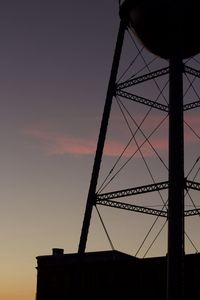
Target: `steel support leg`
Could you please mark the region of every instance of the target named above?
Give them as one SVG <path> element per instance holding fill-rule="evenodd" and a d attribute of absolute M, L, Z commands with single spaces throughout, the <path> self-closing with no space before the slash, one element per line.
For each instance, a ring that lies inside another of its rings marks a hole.
<path fill-rule="evenodd" d="M 184 296 L 184 141 L 183 118 L 183 64 L 181 59 L 181 55 L 172 55 L 170 62 L 170 80 L 169 103 L 169 188 L 168 211 L 168 244 L 167 267 L 167 300 L 183 300 Z"/>
<path fill-rule="evenodd" d="M 84 253 L 85 251 L 87 239 L 90 223 L 92 212 L 93 205 L 95 204 L 95 197 L 97 184 L 99 173 L 103 152 L 109 119 L 113 97 L 115 93 L 116 80 L 117 76 L 118 70 L 121 54 L 123 43 L 126 26 L 124 22 L 121 21 L 118 34 L 115 51 L 113 61 L 110 78 L 107 93 L 104 109 L 100 130 L 97 146 L 93 169 L 90 184 L 87 201 L 81 235 L 79 245 L 78 253 Z"/>

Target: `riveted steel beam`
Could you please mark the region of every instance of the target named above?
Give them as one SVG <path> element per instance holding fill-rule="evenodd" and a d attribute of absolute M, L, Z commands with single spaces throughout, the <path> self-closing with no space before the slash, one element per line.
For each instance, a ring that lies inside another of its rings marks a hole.
<path fill-rule="evenodd" d="M 200 70 L 197 70 L 191 67 L 185 65 L 184 68 L 184 72 L 194 76 L 200 78 Z"/>
<path fill-rule="evenodd" d="M 195 108 L 200 107 L 200 101 L 198 100 L 199 101 L 192 102 L 184 105 L 183 108 L 184 111 L 190 110 Z"/>
<path fill-rule="evenodd" d="M 151 80 L 158 77 L 165 75 L 169 73 L 169 67 L 165 67 L 167 68 L 164 68 L 148 73 L 141 76 L 132 78 L 126 81 L 122 82 L 118 84 L 117 84 L 116 88 L 118 89 L 122 89 L 127 88 L 134 85 L 150 80 Z"/>
<path fill-rule="evenodd" d="M 129 100 L 133 101 L 149 106 L 153 108 L 167 112 L 169 111 L 168 106 L 166 105 L 161 104 L 161 103 L 150 100 L 146 98 L 129 93 L 122 90 L 116 90 L 116 95 L 129 99 Z"/>
<path fill-rule="evenodd" d="M 185 217 L 190 216 L 200 215 L 200 209 L 195 209 L 191 210 L 186 210 L 184 213 L 184 215 Z"/>
<path fill-rule="evenodd" d="M 106 206 L 120 209 L 127 210 L 140 213 L 145 214 L 153 215 L 163 217 L 167 217 L 167 211 L 161 210 L 159 210 L 151 208 L 140 206 L 124 203 L 116 201 L 108 200 L 98 200 L 96 204 Z"/>
<path fill-rule="evenodd" d="M 191 189 L 200 191 L 200 183 L 192 181 L 186 180 L 186 187 L 187 189 Z"/>
<path fill-rule="evenodd" d="M 141 194 L 151 192 L 153 192 L 166 189 L 169 187 L 169 183 L 168 181 L 164 181 L 164 182 L 157 183 L 148 185 L 142 186 L 116 191 L 100 194 L 97 195 L 97 201 L 120 198 L 129 196 Z"/>

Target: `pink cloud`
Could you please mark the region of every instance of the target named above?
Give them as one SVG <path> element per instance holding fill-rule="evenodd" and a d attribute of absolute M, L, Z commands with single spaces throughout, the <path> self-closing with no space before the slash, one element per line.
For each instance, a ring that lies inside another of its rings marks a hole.
<path fill-rule="evenodd" d="M 76 155 L 92 155 L 95 153 L 97 140 L 93 139 L 74 137 L 69 136 L 66 134 L 45 129 L 25 129 L 24 133 L 39 144 L 37 145 L 44 150 L 47 155 L 63 155 L 67 154 Z M 126 145 L 124 142 L 116 140 L 108 140 L 105 145 L 104 151 L 104 155 L 109 156 L 119 156 L 122 152 Z M 157 150 L 166 150 L 167 146 L 166 140 L 161 138 L 157 138 L 152 142 Z M 130 146 L 125 150 L 124 156 L 129 157 L 137 150 L 136 146 L 133 141 Z M 142 147 L 142 151 L 145 156 L 152 156 L 152 150 L 146 141 Z M 140 142 L 138 139 L 138 144 L 140 145 L 144 142 L 143 138 Z M 136 154 L 139 155 L 139 152 Z"/>
<path fill-rule="evenodd" d="M 40 128 L 32 128 L 24 130 L 24 134 L 31 138 L 34 142 L 40 148 L 48 155 L 63 155 L 67 154 L 76 155 L 93 155 L 96 150 L 97 138 L 84 138 L 71 136 L 67 134 L 57 131 L 47 129 L 43 126 Z M 108 140 L 105 145 L 104 151 L 104 155 L 109 156 L 119 156 L 122 152 L 126 146 L 126 142 L 123 142 L 119 136 L 116 140 L 112 139 Z M 167 151 L 168 147 L 168 135 L 167 130 L 162 134 L 161 132 L 159 136 L 153 136 L 150 138 L 150 142 L 157 151 Z M 147 141 L 144 143 L 144 137 L 137 138 L 138 145 L 145 144 L 142 147 L 142 151 L 145 156 L 152 156 L 153 154 L 152 150 Z M 185 140 L 186 144 L 199 142 L 198 141 L 193 132 L 185 126 Z M 200 119 L 196 116 L 187 116 L 186 120 L 195 130 L 199 127 L 200 123 Z M 123 156 L 129 157 L 135 152 L 137 148 L 133 140 L 132 142 L 126 150 Z M 149 121 L 149 127 L 151 128 L 152 124 Z M 138 157 L 140 155 L 138 150 L 137 155 Z M 123 140 L 125 138 L 122 136 Z"/>
<path fill-rule="evenodd" d="M 27 135 L 40 143 L 42 148 L 46 151 L 48 155 L 62 155 L 67 154 L 82 155 L 86 155 L 93 154 L 95 150 L 95 142 L 91 140 L 86 141 L 82 139 L 78 138 L 74 138 L 58 132 L 40 129 L 27 129 L 23 132 Z"/>

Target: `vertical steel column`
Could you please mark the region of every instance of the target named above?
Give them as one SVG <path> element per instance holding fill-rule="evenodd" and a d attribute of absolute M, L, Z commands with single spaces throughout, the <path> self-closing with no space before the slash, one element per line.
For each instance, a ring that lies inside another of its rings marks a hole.
<path fill-rule="evenodd" d="M 121 19 L 115 50 L 110 77 L 104 109 L 100 130 L 94 162 L 92 174 L 90 184 L 87 201 L 84 218 L 83 222 L 81 235 L 79 245 L 78 253 L 84 253 L 85 251 L 90 222 L 92 213 L 92 209 L 95 202 L 96 189 L 99 173 L 103 152 L 107 130 L 111 107 L 112 103 L 112 99 L 115 93 L 115 89 L 116 81 L 118 70 L 121 54 L 123 43 L 126 26 L 125 21 L 124 23 Z"/>
<path fill-rule="evenodd" d="M 170 70 L 169 111 L 169 188 L 168 211 L 168 245 L 167 268 L 167 300 L 183 300 L 184 294 L 184 140 L 183 117 L 183 65 L 180 53 L 177 53 L 170 58 Z"/>

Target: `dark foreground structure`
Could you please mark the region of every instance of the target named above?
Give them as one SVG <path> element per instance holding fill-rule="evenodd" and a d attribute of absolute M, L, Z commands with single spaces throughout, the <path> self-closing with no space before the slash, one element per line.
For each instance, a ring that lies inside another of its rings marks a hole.
<path fill-rule="evenodd" d="M 130 299 L 166 300 L 166 288 L 167 262 L 166 257 L 158 257 L 141 259 L 116 251 L 89 252 L 82 254 L 64 254 L 63 249 L 53 249 L 53 255 L 41 256 L 37 257 L 37 289 L 36 300 L 57 300 L 80 299 L 98 300 L 99 299 Z M 185 300 L 199 299 L 200 269 L 200 254 L 191 254 L 185 256 Z"/>

